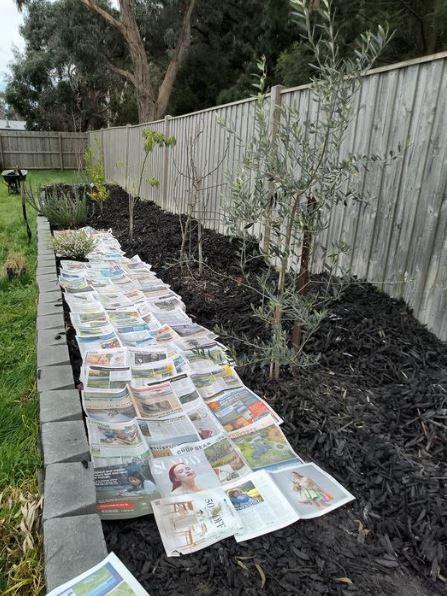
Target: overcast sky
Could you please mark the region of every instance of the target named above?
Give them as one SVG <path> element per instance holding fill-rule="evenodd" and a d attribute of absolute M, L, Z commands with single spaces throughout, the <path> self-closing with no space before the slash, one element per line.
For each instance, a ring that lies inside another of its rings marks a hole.
<path fill-rule="evenodd" d="M 22 50 L 24 44 L 19 32 L 19 26 L 22 20 L 22 16 L 18 11 L 15 0 L 0 0 L 0 89 L 3 89 L 5 85 L 5 76 L 8 71 L 7 66 L 13 59 L 13 47 L 15 46 Z"/>

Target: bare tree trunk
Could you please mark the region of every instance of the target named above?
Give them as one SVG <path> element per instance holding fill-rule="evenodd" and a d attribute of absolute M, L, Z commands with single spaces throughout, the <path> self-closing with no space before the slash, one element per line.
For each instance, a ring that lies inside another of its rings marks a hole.
<path fill-rule="evenodd" d="M 313 238 L 312 227 L 312 220 L 316 205 L 316 198 L 312 195 L 308 197 L 307 204 L 307 215 L 309 223 L 304 229 L 300 264 L 300 268 L 297 280 L 297 291 L 301 294 L 305 294 L 308 292 L 310 279 L 310 257 Z M 302 330 L 299 322 L 295 321 L 292 331 L 292 337 L 291 339 L 293 347 L 296 353 L 298 352 L 301 346 L 301 342 Z"/>
<path fill-rule="evenodd" d="M 133 240 L 134 217 L 134 198 L 130 193 L 128 196 L 129 221 L 129 238 L 132 242 Z"/>
<path fill-rule="evenodd" d="M 185 56 L 190 43 L 191 35 L 191 16 L 197 0 L 190 0 L 183 17 L 176 47 L 167 69 L 162 83 L 157 93 L 150 75 L 149 62 L 135 16 L 134 0 L 119 0 L 120 14 L 120 19 L 117 19 L 105 9 L 98 5 L 95 0 L 80 0 L 89 10 L 99 16 L 107 23 L 120 32 L 127 46 L 133 66 L 132 72 L 109 63 L 111 69 L 131 82 L 135 89 L 137 102 L 139 122 L 149 122 L 163 116 L 166 110 L 176 77 L 180 66 Z"/>

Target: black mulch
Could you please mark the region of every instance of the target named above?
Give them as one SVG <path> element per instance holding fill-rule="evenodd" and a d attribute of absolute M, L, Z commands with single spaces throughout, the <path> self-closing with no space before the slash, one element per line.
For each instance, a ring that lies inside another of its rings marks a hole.
<path fill-rule="evenodd" d="M 447 481 L 447 348 L 413 318 L 405 303 L 388 298 L 368 284 L 352 283 L 332 309 L 308 348 L 321 356 L 319 364 L 294 376 L 286 373 L 280 383 L 269 383 L 260 369 L 239 370 L 245 383 L 267 399 L 284 420 L 283 430 L 299 454 L 330 472 L 356 496 L 356 502 L 317 520 L 302 522 L 241 545 L 230 539 L 182 558 L 166 558 L 153 517 L 103 523 L 107 543 L 153 596 L 193 594 L 346 594 L 446 594 Z M 135 241 L 128 242 L 127 196 L 119 187 L 112 187 L 112 195 L 101 215 L 97 208 L 88 223 L 97 228 L 110 228 L 129 256 L 139 254 L 183 298 L 189 314 L 206 327 L 223 326 L 230 335 L 245 332 L 255 340 L 266 332 L 260 323 L 252 319 L 250 305 L 257 297 L 243 286 L 207 271 L 200 281 L 182 273 L 176 264 L 181 238 L 178 217 L 160 210 L 154 203 L 138 203 L 135 209 Z M 219 272 L 237 274 L 237 244 L 213 232 L 206 232 L 205 253 L 209 264 Z"/>

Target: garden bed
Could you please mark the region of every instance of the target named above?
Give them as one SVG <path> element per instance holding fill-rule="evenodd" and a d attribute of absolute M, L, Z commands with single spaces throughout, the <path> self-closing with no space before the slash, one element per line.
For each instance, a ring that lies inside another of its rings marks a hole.
<path fill-rule="evenodd" d="M 161 594 L 283 594 L 287 593 L 436 594 L 445 591 L 447 522 L 446 513 L 447 348 L 413 318 L 404 303 L 385 296 L 368 284 L 350 283 L 310 343 L 307 351 L 322 355 L 318 364 L 295 375 L 285 374 L 279 383 L 268 382 L 263 371 L 255 366 L 237 370 L 246 384 L 268 400 L 284 421 L 283 430 L 299 455 L 322 466 L 356 496 L 356 502 L 317 520 L 302 522 L 239 545 L 232 538 L 179 560 L 166 557 L 153 516 L 103 524 L 107 544 L 153 596 Z M 229 280 L 227 274 L 238 275 L 236 243 L 213 232 L 205 232 L 205 257 L 217 274 L 207 269 L 199 280 L 196 270 L 186 275 L 174 261 L 178 259 L 181 237 L 178 217 L 162 211 L 151 202 L 137 203 L 135 210 L 134 242 L 128 241 L 127 195 L 115 186 L 102 214 L 97 207 L 88 224 L 97 228 L 111 228 L 129 257 L 138 253 L 184 300 L 188 314 L 208 328 L 223 327 L 230 336 L 244 333 L 255 342 L 266 333 L 261 323 L 252 318 L 251 305 L 257 296 L 238 282 Z M 75 344 L 72 340 L 72 361 L 76 367 Z M 236 341 L 234 347 L 240 352 L 243 346 Z"/>

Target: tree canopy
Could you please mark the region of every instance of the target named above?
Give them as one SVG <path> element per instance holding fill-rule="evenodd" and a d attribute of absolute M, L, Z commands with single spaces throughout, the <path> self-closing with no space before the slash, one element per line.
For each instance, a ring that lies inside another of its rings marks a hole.
<path fill-rule="evenodd" d="M 114 25 L 85 7 L 94 0 L 21 0 L 26 15 L 22 31 L 26 46 L 23 54 L 16 54 L 5 96 L 6 102 L 26 120 L 29 128 L 81 130 L 159 117 L 166 113 L 177 115 L 253 95 L 252 74 L 261 55 L 266 57 L 268 84 L 297 85 L 308 82 L 310 77 L 309 56 L 299 37 L 296 25 L 290 19 L 289 0 L 196 0 L 190 16 L 190 36 L 179 61 L 172 67 L 181 39 L 186 12 L 192 0 L 120 0 L 121 12 L 125 4 L 131 6 L 144 49 L 148 70 L 141 83 L 144 92 L 149 80 L 151 111 L 142 112 L 138 88 L 132 80 L 138 70 L 126 39 Z M 381 57 L 379 66 L 447 49 L 447 5 L 441 0 L 333 0 L 336 21 L 340 32 L 342 48 L 348 53 L 360 31 L 387 22 L 394 35 Z M 124 17 L 107 0 L 95 0 L 96 4 L 118 21 Z M 169 68 L 171 73 L 169 88 L 160 102 L 160 93 Z"/>

